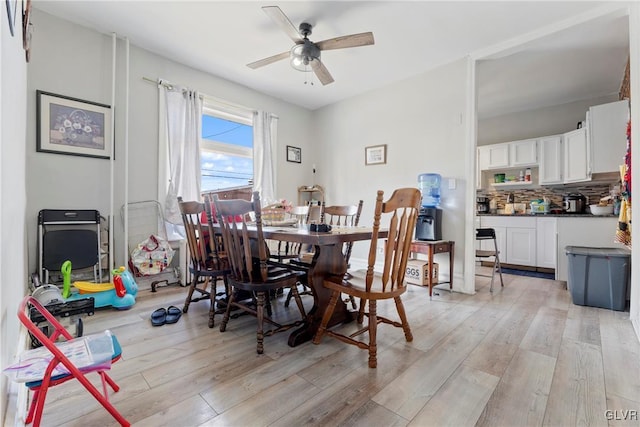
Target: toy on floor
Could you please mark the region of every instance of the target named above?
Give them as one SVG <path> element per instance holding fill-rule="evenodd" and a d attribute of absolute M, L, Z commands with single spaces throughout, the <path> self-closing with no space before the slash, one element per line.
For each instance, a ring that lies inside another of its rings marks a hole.
<path fill-rule="evenodd" d="M 71 261 L 65 261 L 62 265 L 61 270 L 63 277 L 63 297 L 66 302 L 88 297 L 93 297 L 95 301 L 95 307 L 99 307 L 112 306 L 117 309 L 130 309 L 135 303 L 135 297 L 138 291 L 138 287 L 131 273 L 123 266 L 112 271 L 113 275 L 113 283 L 96 283 L 77 281 L 73 284 L 75 289 L 71 290 Z"/>

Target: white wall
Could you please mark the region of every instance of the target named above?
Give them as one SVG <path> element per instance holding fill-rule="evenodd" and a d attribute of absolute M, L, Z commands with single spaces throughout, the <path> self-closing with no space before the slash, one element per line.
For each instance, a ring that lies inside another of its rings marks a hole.
<path fill-rule="evenodd" d="M 28 106 L 27 163 L 29 170 L 38 171 L 29 175 L 27 183 L 30 271 L 36 269 L 36 226 L 37 214 L 40 209 L 68 208 L 81 209 L 98 209 L 105 217 L 109 211 L 109 160 L 35 152 L 35 93 L 37 89 L 111 105 L 111 37 L 52 16 L 35 9 L 33 19 L 35 28 L 33 58 L 29 71 L 28 94 Z M 187 86 L 211 96 L 252 108 L 269 111 L 279 116 L 277 163 L 277 196 L 293 200 L 297 199 L 297 186 L 311 181 L 310 157 L 304 154 L 311 152 L 311 141 L 299 138 L 311 125 L 311 112 L 214 76 L 185 66 L 131 45 L 130 52 L 129 159 L 129 202 L 157 199 L 158 152 L 157 148 L 158 130 L 158 102 L 157 87 L 141 78 L 163 78 L 175 84 Z M 114 229 L 116 265 L 123 263 L 122 227 L 119 214 L 124 199 L 123 156 L 125 93 L 125 54 L 124 41 L 119 39 L 117 50 L 117 90 L 115 110 L 116 124 L 116 184 Z M 285 145 L 302 147 L 304 164 L 286 162 Z M 69 40 L 73 40 L 72 48 L 60 48 L 69 45 Z"/>
<path fill-rule="evenodd" d="M 6 8 L 2 4 L 0 16 L 0 61 L 2 65 L 0 73 L 0 268 L 0 335 L 2 342 L 0 353 L 0 370 L 13 362 L 15 354 L 18 349 L 19 323 L 16 315 L 19 302 L 24 295 L 27 284 L 25 212 L 26 204 L 25 175 L 25 147 L 27 67 L 24 51 L 22 47 L 22 30 L 16 27 L 15 36 L 11 37 L 7 24 Z M 11 384 L 5 375 L 0 375 L 0 421 L 4 421 L 8 413 L 9 418 L 16 408 L 7 408 L 8 401 L 6 397 Z M 7 425 L 13 425 L 13 419 L 9 419 Z M 15 21 L 19 25 L 20 19 Z"/>
<path fill-rule="evenodd" d="M 584 100 L 548 107 L 488 118 L 479 119 L 478 128 L 477 145 L 484 145 L 564 133 L 576 129 L 578 122 L 585 120 L 586 112 L 590 106 L 603 104 L 619 100 L 617 94 L 591 99 Z"/>
<path fill-rule="evenodd" d="M 464 229 L 465 194 L 467 185 L 474 185 L 465 181 L 465 162 L 470 153 L 465 152 L 465 121 L 467 86 L 466 61 L 460 60 L 429 72 L 341 102 L 316 111 L 314 122 L 316 146 L 317 183 L 325 187 L 327 204 L 354 204 L 360 199 L 365 200 L 360 224 L 371 224 L 376 193 L 381 188 L 389 198 L 393 189 L 401 187 L 418 187 L 418 174 L 429 172 L 442 174 L 443 239 L 454 240 L 456 245 L 454 288 L 463 291 Z M 387 144 L 387 164 L 364 166 L 365 146 Z M 365 263 L 368 255 L 368 243 L 360 242 L 354 246 L 351 261 L 354 266 Z M 443 272 L 448 271 L 447 256 L 437 259 Z M 455 179 L 456 190 L 448 190 L 448 179 Z"/>

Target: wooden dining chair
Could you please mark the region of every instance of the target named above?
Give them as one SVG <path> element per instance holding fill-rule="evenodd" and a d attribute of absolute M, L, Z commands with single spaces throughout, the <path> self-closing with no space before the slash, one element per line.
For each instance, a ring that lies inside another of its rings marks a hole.
<path fill-rule="evenodd" d="M 254 192 L 252 201 L 240 200 L 221 200 L 214 194 L 214 203 L 218 222 L 230 265 L 228 280 L 231 290 L 225 313 L 220 328 L 221 333 L 225 331 L 233 308 L 238 308 L 257 317 L 257 354 L 264 353 L 264 337 L 300 325 L 305 316 L 305 311 L 296 287 L 302 273 L 289 269 L 282 265 L 270 265 L 268 261 L 268 252 L 262 230 L 262 221 L 259 192 Z M 289 288 L 293 290 L 293 294 L 302 318 L 298 321 L 287 324 L 280 324 L 264 313 L 266 301 L 269 293 L 280 288 Z M 249 299 L 240 300 L 239 291 L 249 292 L 253 297 Z M 276 327 L 268 331 L 264 332 L 264 321 Z M 255 235 L 249 238 L 249 227 L 255 227 Z M 255 218 L 255 223 L 249 224 L 251 213 Z"/>
<path fill-rule="evenodd" d="M 363 204 L 363 200 L 360 200 L 357 205 L 333 205 L 324 207 L 322 221 L 327 224 L 338 226 L 358 226 Z"/>
<path fill-rule="evenodd" d="M 377 365 L 377 344 L 376 339 L 378 323 L 386 323 L 403 329 L 406 341 L 411 342 L 413 338 L 407 319 L 401 296 L 406 290 L 404 277 L 422 194 L 417 188 L 396 189 L 387 201 L 383 201 L 383 191 L 378 191 L 374 212 L 373 228 L 368 260 L 368 267 L 365 275 L 355 274 L 348 279 L 341 277 L 326 277 L 322 285 L 332 291 L 328 305 L 323 315 L 320 326 L 313 339 L 314 344 L 320 344 L 322 337 L 326 334 L 347 343 L 369 351 L 368 366 L 375 369 Z M 326 328 L 331 318 L 341 293 L 359 298 L 361 302 L 358 315 L 358 323 L 362 323 L 366 314 L 369 324 L 348 336 Z M 381 274 L 374 274 L 381 220 L 384 214 L 385 219 L 389 217 L 389 230 L 384 252 L 384 264 Z M 400 319 L 399 322 L 377 314 L 377 300 L 393 299 Z M 355 337 L 366 332 L 370 333 L 368 343 L 356 340 Z"/>
<path fill-rule="evenodd" d="M 363 206 L 363 200 L 359 200 L 358 205 L 340 205 L 328 206 L 324 208 L 323 217 L 323 222 L 333 226 L 358 226 Z M 353 245 L 353 241 L 345 244 L 343 253 L 344 253 L 348 268 Z"/>
<path fill-rule="evenodd" d="M 223 314 L 223 309 L 216 309 L 216 296 L 226 296 L 228 291 L 227 274 L 230 272 L 226 255 L 221 251 L 220 236 L 212 232 L 213 224 L 203 224 L 202 220 L 203 214 L 210 222 L 211 212 L 207 216 L 206 203 L 195 201 L 184 201 L 178 196 L 178 202 L 185 230 L 190 257 L 190 263 L 189 268 L 192 278 L 182 311 L 187 314 L 190 303 L 208 299 L 210 302 L 208 327 L 215 327 L 214 314 Z M 217 280 L 222 280 L 224 284 L 224 292 L 217 293 Z M 199 293 L 194 297 L 195 292 Z"/>

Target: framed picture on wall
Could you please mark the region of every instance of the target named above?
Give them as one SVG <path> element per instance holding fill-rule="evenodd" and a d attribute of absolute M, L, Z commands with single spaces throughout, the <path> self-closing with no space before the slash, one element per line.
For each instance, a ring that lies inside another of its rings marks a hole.
<path fill-rule="evenodd" d="M 287 152 L 287 161 L 291 162 L 300 163 L 301 163 L 301 148 L 292 146 L 286 146 Z"/>
<path fill-rule="evenodd" d="M 384 145 L 380 145 L 365 147 L 365 165 L 386 164 L 386 144 L 382 144 Z"/>
<path fill-rule="evenodd" d="M 112 111 L 110 106 L 38 90 L 36 107 L 37 111 L 36 124 L 36 130 L 37 152 L 43 152 L 109 159 L 112 151 L 112 136 L 111 119 Z"/>

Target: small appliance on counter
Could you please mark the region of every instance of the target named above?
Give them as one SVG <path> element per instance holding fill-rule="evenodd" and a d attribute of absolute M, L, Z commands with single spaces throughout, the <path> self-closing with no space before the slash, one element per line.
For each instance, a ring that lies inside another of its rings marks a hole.
<path fill-rule="evenodd" d="M 490 202 L 488 197 L 482 197 L 480 196 L 476 198 L 476 212 L 480 214 L 481 213 L 489 213 L 490 211 Z"/>
<path fill-rule="evenodd" d="M 563 208 L 566 213 L 585 213 L 586 205 L 586 197 L 579 193 L 571 193 L 563 197 Z"/>
<path fill-rule="evenodd" d="M 420 210 L 417 218 L 416 227 L 415 239 L 420 240 L 437 241 L 442 239 L 441 222 L 442 224 L 442 210 L 440 209 L 429 207 L 422 207 Z"/>

